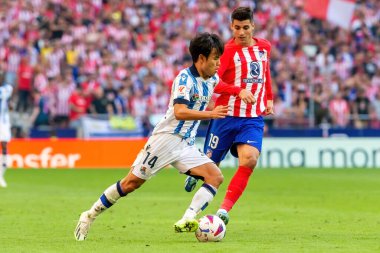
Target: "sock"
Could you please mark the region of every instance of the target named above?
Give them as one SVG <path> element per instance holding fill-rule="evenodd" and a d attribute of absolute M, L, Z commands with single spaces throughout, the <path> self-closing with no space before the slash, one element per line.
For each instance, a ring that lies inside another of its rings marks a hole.
<path fill-rule="evenodd" d="M 224 199 L 220 209 L 225 209 L 227 212 L 231 210 L 234 205 L 240 197 L 244 191 L 248 183 L 249 178 L 253 171 L 251 168 L 244 166 L 239 166 L 238 169 L 233 177 L 230 182 Z"/>
<path fill-rule="evenodd" d="M 120 184 L 120 180 L 118 182 L 114 184 L 107 188 L 101 196 L 93 205 L 88 212 L 90 217 L 92 218 L 96 218 L 97 216 L 117 202 L 117 200 L 127 195 L 122 191 Z"/>
<path fill-rule="evenodd" d="M 217 191 L 217 189 L 209 184 L 204 183 L 195 194 L 189 207 L 186 211 L 183 217 L 183 218 L 188 219 L 194 219 L 199 212 L 204 210 L 208 205 L 208 203 L 212 201 Z"/>

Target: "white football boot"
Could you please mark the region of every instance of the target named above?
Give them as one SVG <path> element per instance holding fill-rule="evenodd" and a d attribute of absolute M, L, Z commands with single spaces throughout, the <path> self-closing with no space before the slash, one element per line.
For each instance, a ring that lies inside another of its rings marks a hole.
<path fill-rule="evenodd" d="M 86 211 L 81 214 L 77 225 L 74 232 L 74 236 L 77 241 L 84 241 L 86 238 L 89 231 L 91 225 L 95 219 L 96 218 L 90 218 L 88 212 Z"/>

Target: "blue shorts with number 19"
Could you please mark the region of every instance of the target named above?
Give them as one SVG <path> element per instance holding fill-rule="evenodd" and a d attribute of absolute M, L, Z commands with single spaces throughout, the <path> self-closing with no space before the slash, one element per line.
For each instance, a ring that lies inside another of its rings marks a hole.
<path fill-rule="evenodd" d="M 237 144 L 247 144 L 257 148 L 261 152 L 264 127 L 264 121 L 262 117 L 251 118 L 235 117 L 229 117 L 222 119 L 211 120 L 207 133 L 204 148 L 204 153 L 208 155 L 215 163 L 221 162 L 225 157 L 230 149 L 232 156 L 238 157 L 237 150 Z"/>

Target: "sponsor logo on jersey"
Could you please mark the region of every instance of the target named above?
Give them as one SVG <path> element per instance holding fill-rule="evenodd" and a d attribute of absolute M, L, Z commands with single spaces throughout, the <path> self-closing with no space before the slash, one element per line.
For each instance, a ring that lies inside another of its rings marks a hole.
<path fill-rule="evenodd" d="M 186 86 L 184 85 L 179 85 L 178 88 L 178 97 L 184 97 L 186 93 Z"/>
<path fill-rule="evenodd" d="M 257 78 L 260 76 L 261 72 L 261 68 L 259 62 L 255 61 L 252 61 L 250 64 L 250 70 L 249 72 L 252 77 L 253 78 L 247 78 L 243 79 L 243 82 L 248 83 L 263 83 L 263 79 L 261 78 Z"/>
<path fill-rule="evenodd" d="M 250 64 L 250 73 L 252 77 L 257 78 L 260 74 L 260 64 L 256 61 L 252 61 Z"/>
<path fill-rule="evenodd" d="M 242 82 L 249 83 L 263 83 L 263 79 L 261 78 L 256 79 L 254 78 L 246 78 L 242 80 L 244 81 Z"/>
<path fill-rule="evenodd" d="M 211 96 L 200 96 L 200 95 L 196 93 L 192 96 L 192 100 L 194 101 L 207 102 L 209 102 L 211 100 Z"/>

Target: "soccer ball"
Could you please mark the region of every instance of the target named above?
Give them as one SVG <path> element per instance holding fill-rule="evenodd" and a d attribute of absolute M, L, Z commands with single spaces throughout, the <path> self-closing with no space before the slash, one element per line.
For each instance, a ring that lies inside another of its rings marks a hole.
<path fill-rule="evenodd" d="M 224 223 L 218 216 L 214 215 L 205 215 L 198 220 L 199 225 L 197 230 L 195 231 L 195 235 L 199 242 L 217 242 L 222 240 L 225 236 L 226 231 L 226 227 Z"/>

